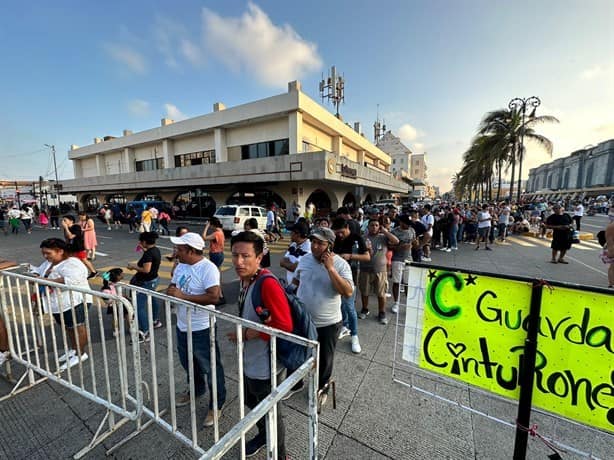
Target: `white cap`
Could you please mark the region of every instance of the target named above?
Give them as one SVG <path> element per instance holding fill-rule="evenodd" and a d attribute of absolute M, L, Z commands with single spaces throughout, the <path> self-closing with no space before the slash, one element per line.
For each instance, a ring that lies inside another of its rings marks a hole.
<path fill-rule="evenodd" d="M 203 250 L 205 246 L 204 241 L 201 236 L 196 233 L 189 232 L 179 237 L 171 237 L 170 239 L 173 244 L 178 245 L 187 245 L 195 249 L 199 250 Z"/>

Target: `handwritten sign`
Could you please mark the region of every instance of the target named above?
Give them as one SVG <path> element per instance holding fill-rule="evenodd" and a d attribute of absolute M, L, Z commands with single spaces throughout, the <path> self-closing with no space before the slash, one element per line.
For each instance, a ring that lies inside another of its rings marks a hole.
<path fill-rule="evenodd" d="M 403 358 L 429 370 L 513 399 L 519 399 L 519 370 L 523 368 L 524 348 L 533 286 L 529 283 L 478 275 L 410 267 L 405 338 Z M 543 290 L 533 397 L 533 405 L 591 426 L 614 432 L 614 296 L 559 287 Z"/>

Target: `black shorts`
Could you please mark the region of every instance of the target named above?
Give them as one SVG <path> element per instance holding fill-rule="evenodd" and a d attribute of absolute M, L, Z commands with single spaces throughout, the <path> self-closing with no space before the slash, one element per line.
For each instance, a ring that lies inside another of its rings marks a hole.
<path fill-rule="evenodd" d="M 74 328 L 74 325 L 72 312 L 72 308 L 60 313 L 53 313 L 53 316 L 56 322 L 61 325 L 61 314 L 64 318 L 64 323 L 67 328 Z M 85 323 L 85 311 L 83 303 L 82 303 L 74 307 L 75 316 L 76 318 L 77 326 L 81 325 Z"/>

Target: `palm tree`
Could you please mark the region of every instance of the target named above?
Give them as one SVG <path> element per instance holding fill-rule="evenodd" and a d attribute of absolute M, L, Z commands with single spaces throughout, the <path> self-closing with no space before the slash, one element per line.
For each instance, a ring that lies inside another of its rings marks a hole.
<path fill-rule="evenodd" d="M 485 114 L 478 131 L 479 135 L 490 136 L 498 139 L 492 142 L 497 146 L 495 156 L 502 166 L 504 162 L 511 166 L 510 198 L 512 200 L 515 175 L 516 162 L 519 166 L 518 188 L 520 192 L 522 173 L 522 163 L 526 149 L 524 145 L 525 140 L 541 146 L 548 154 L 552 156 L 553 144 L 549 139 L 535 131 L 533 127 L 541 123 L 558 122 L 556 118 L 548 115 L 536 116 L 534 112 L 523 120 L 522 114 L 519 110 L 501 109 Z"/>

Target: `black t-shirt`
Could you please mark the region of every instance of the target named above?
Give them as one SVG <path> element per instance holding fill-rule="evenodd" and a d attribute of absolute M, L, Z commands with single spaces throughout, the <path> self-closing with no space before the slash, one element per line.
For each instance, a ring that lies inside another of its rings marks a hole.
<path fill-rule="evenodd" d="M 416 234 L 418 237 L 422 235 L 426 232 L 426 228 L 424 224 L 422 222 L 418 221 L 412 221 L 411 220 L 410 225 L 414 230 Z"/>
<path fill-rule="evenodd" d="M 4 221 L 5 219 L 5 214 L 6 214 L 4 210 L 5 209 L 0 209 L 0 221 Z"/>
<path fill-rule="evenodd" d="M 70 233 L 74 235 L 74 237 L 68 241 L 69 246 L 69 250 L 73 253 L 81 252 L 85 250 L 83 232 L 81 226 L 78 224 L 73 224 L 68 229 Z"/>
<path fill-rule="evenodd" d="M 161 260 L 161 255 L 160 251 L 156 246 L 145 251 L 140 259 L 137 264 L 140 268 L 146 263 L 151 262 L 151 268 L 149 273 L 145 273 L 137 272 L 134 278 L 141 282 L 153 280 L 158 277 L 158 271 L 160 266 Z"/>
<path fill-rule="evenodd" d="M 560 225 L 564 225 L 568 226 L 572 224 L 572 219 L 568 214 L 564 213 L 560 215 L 558 214 L 554 214 L 548 217 L 545 224 L 556 226 Z M 554 237 L 566 238 L 569 232 L 569 227 L 564 229 L 553 229 Z"/>
<path fill-rule="evenodd" d="M 358 233 L 351 233 L 345 239 L 336 238 L 335 243 L 333 247 L 333 252 L 337 254 L 352 254 L 355 242 L 359 243 L 358 245 L 356 253 L 360 254 L 364 254 L 368 252 L 364 238 Z"/>

